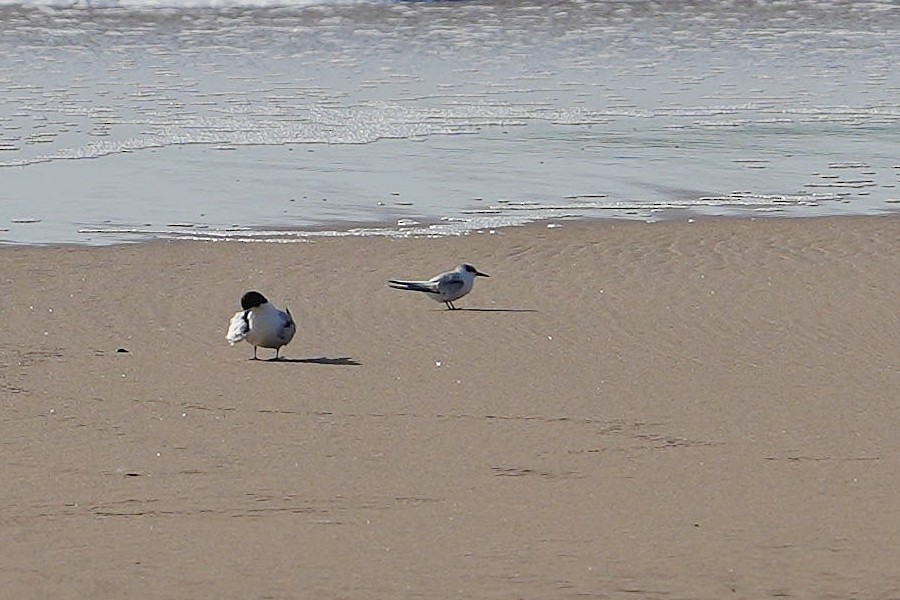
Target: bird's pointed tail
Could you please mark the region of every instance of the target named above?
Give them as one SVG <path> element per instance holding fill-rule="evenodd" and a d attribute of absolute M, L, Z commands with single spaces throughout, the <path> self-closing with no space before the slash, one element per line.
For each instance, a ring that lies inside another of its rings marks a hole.
<path fill-rule="evenodd" d="M 388 280 L 388 283 L 391 288 L 396 289 L 434 293 L 435 290 L 433 286 L 427 282 L 415 281 L 393 280 Z"/>

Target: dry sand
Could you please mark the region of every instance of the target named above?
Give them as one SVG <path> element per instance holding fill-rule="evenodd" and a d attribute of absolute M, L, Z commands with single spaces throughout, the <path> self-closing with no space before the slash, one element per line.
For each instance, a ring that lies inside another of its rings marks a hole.
<path fill-rule="evenodd" d="M 105 248 L 8 248 L 0 251 L 4 331 L 0 345 L 0 440 L 2 455 L 0 580 L 5 598 L 95 599 L 706 598 L 897 598 L 900 586 L 900 218 L 876 217 L 799 220 L 701 220 L 695 223 L 571 223 L 555 229 L 538 226 L 436 240 L 320 239 L 304 244 L 161 243 Z M 228 347 L 223 333 L 243 291 L 254 288 L 292 309 L 300 328 L 282 363 L 248 361 L 250 345 Z M 430 275 L 465 259 L 489 273 L 453 313 L 417 294 L 388 289 L 386 278 Z"/>

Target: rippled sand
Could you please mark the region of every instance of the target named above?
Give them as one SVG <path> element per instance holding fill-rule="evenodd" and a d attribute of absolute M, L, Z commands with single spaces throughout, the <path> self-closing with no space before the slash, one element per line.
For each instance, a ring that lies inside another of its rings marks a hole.
<path fill-rule="evenodd" d="M 176 242 L 106 248 L 2 249 L 5 333 L 0 344 L 0 438 L 4 460 L 0 515 L 5 540 L 0 562 L 5 595 L 17 598 L 360 598 L 760 598 L 888 598 L 900 595 L 898 523 L 900 354 L 898 221 L 897 217 L 587 224 L 526 228 L 440 239 L 328 238 L 295 245 Z M 253 287 L 290 308 L 300 327 L 283 363 L 249 362 L 250 346 L 228 347 L 223 334 L 242 292 Z M 387 288 L 387 278 L 429 275 L 465 259 L 489 274 L 451 313 L 426 298 Z"/>

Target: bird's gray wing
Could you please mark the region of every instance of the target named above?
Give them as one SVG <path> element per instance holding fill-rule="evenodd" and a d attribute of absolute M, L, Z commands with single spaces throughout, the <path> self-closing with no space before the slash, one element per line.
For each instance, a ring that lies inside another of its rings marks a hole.
<path fill-rule="evenodd" d="M 278 341 L 284 344 L 288 344 L 292 339 L 296 331 L 296 326 L 289 309 L 286 308 L 285 311 L 279 313 L 282 318 L 281 327 L 278 332 Z"/>
<path fill-rule="evenodd" d="M 440 275 L 436 280 L 438 292 L 445 296 L 449 296 L 454 295 L 460 291 L 465 285 L 465 281 L 459 273 L 455 272 L 450 272 Z"/>

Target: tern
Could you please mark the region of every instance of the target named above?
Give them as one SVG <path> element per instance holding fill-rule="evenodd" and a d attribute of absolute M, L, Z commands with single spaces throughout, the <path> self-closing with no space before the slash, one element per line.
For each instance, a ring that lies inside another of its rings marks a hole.
<path fill-rule="evenodd" d="M 280 348 L 290 343 L 296 331 L 296 326 L 289 310 L 280 310 L 272 304 L 260 293 L 255 290 L 244 293 L 241 299 L 242 310 L 236 313 L 231 319 L 226 337 L 227 341 L 232 345 L 244 339 L 254 346 L 253 360 L 257 360 L 257 347 L 272 348 L 276 350 L 275 361 L 280 359 Z"/>
<path fill-rule="evenodd" d="M 426 281 L 388 280 L 390 288 L 423 292 L 436 301 L 445 303 L 448 309 L 456 310 L 453 302 L 468 294 L 472 289 L 476 277 L 490 277 L 485 273 L 479 272 L 473 265 L 465 263 L 458 266 L 455 270 L 442 273 Z"/>

